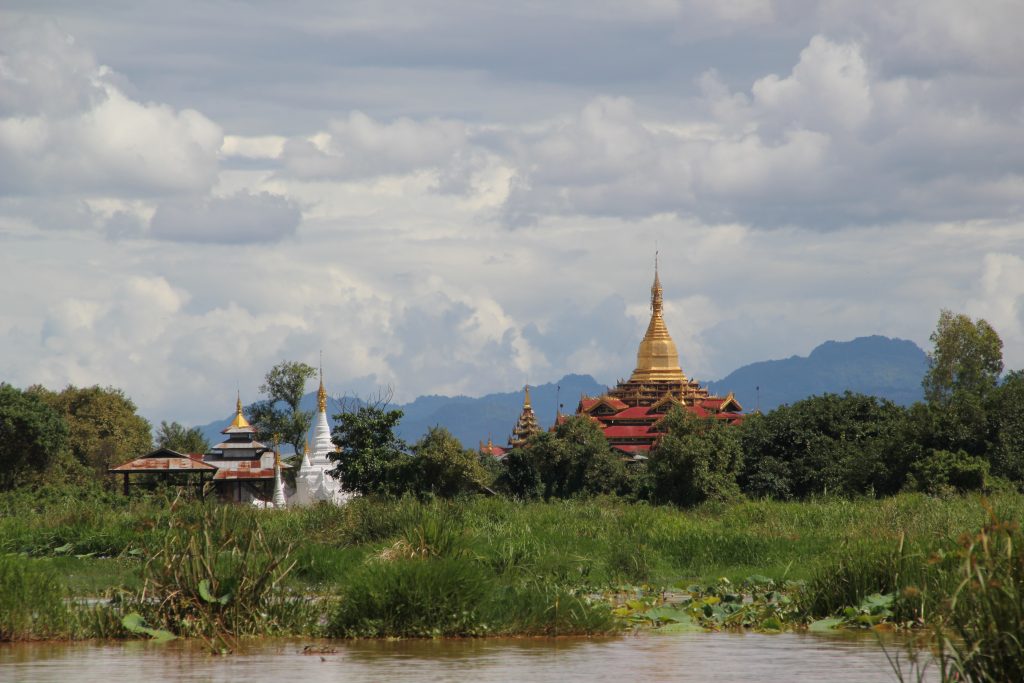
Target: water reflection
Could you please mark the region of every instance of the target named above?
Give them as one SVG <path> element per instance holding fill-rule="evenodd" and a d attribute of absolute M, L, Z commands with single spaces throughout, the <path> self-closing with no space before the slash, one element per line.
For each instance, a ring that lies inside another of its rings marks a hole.
<path fill-rule="evenodd" d="M 421 681 L 528 681 L 532 683 L 563 683 L 567 680 L 624 683 L 655 681 L 713 681 L 725 683 L 828 682 L 891 682 L 896 680 L 877 641 L 872 638 L 828 638 L 805 634 L 693 634 L 666 636 L 645 635 L 614 639 L 401 641 L 393 642 L 317 642 L 326 652 L 303 653 L 307 641 L 254 641 L 232 657 L 212 657 L 198 644 L 177 641 L 163 646 L 138 641 L 121 644 L 19 644 L 0 647 L 0 680 L 22 683 L 51 682 L 111 683 L 149 681 L 178 681 L 247 683 Z M 938 680 L 934 667 L 928 680 Z"/>

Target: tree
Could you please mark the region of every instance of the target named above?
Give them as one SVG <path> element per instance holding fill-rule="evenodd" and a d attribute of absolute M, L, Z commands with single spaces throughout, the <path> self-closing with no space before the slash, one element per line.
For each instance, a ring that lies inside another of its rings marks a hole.
<path fill-rule="evenodd" d="M 144 454 L 151 450 L 152 443 L 151 426 L 147 420 L 136 414 L 136 406 L 121 390 L 112 387 L 102 388 L 98 386 L 80 388 L 70 385 L 58 393 L 36 386 L 28 390 L 62 415 L 68 426 L 68 445 L 76 460 L 94 471 L 95 475 L 105 478 L 109 468 Z"/>
<path fill-rule="evenodd" d="M 659 502 L 668 502 L 685 506 L 692 506 L 708 500 L 733 500 L 741 497 L 737 479 L 743 458 L 738 430 L 715 419 L 702 419 L 675 407 L 664 419 L 660 428 L 666 433 L 650 454 L 648 468 L 653 486 L 653 497 Z"/>
<path fill-rule="evenodd" d="M 305 391 L 306 382 L 316 376 L 316 369 L 302 362 L 282 361 L 273 367 L 265 376 L 265 380 L 258 390 L 267 398 L 249 406 L 246 412 L 249 420 L 257 429 L 257 438 L 269 443 L 278 436 L 282 442 L 292 446 L 296 454 L 302 452 L 307 434 L 312 423 L 313 411 L 300 410 L 300 403 Z"/>
<path fill-rule="evenodd" d="M 992 425 L 991 430 L 994 442 L 991 448 L 989 460 L 993 474 L 1018 483 L 1024 483 L 1024 370 L 1008 373 L 999 387 L 991 396 L 987 411 L 988 417 Z"/>
<path fill-rule="evenodd" d="M 976 396 L 984 396 L 997 386 L 999 377 L 1003 369 L 1002 342 L 995 330 L 983 318 L 973 322 L 970 317 L 942 309 L 936 329 L 930 337 L 934 349 L 928 354 L 929 366 L 922 383 L 926 400 L 934 405 L 948 403 L 960 392 Z"/>
<path fill-rule="evenodd" d="M 167 448 L 182 453 L 206 453 L 210 448 L 210 444 L 198 427 L 187 428 L 175 421 L 170 423 L 162 421 L 156 435 L 156 448 Z"/>
<path fill-rule="evenodd" d="M 942 494 L 984 489 L 988 484 L 989 465 L 985 460 L 962 451 L 930 450 L 926 456 L 913 462 L 907 481 L 907 488 L 932 494 Z"/>
<path fill-rule="evenodd" d="M 413 459 L 410 464 L 411 476 L 407 479 L 415 492 L 421 495 L 430 494 L 442 497 L 452 497 L 465 493 L 478 493 L 488 477 L 475 452 L 463 448 L 461 443 L 446 428 L 434 426 L 430 428 L 426 434 L 412 447 Z"/>
<path fill-rule="evenodd" d="M 352 407 L 344 405 L 342 412 L 334 416 L 336 424 L 331 437 L 338 450 L 328 456 L 337 465 L 328 473 L 340 480 L 344 490 L 364 494 L 399 495 L 407 489 L 410 472 L 409 466 L 411 459 L 406 453 L 407 445 L 393 433 L 404 413 L 400 410 L 388 410 L 384 401 L 376 401 L 372 404 L 355 403 Z"/>
<path fill-rule="evenodd" d="M 906 417 L 904 410 L 888 401 L 848 392 L 843 395 L 828 394 L 812 397 L 777 409 L 766 415 L 748 417 L 740 429 L 744 459 L 740 482 L 743 492 L 753 497 L 802 498 L 827 492 L 842 495 L 896 492 L 902 487 L 906 472 L 906 459 L 900 455 L 904 448 Z"/>
<path fill-rule="evenodd" d="M 554 433 L 542 432 L 530 438 L 525 446 L 515 449 L 505 458 L 506 472 L 499 482 L 501 488 L 518 497 L 568 498 L 578 495 L 593 495 L 618 492 L 625 487 L 626 477 L 625 468 L 620 458 L 614 454 L 599 427 L 588 417 L 575 416 L 567 419 L 559 425 Z"/>
<path fill-rule="evenodd" d="M 21 484 L 30 473 L 43 473 L 58 457 L 67 444 L 68 428 L 61 416 L 35 393 L 25 392 L 5 383 L 0 383 L 0 489 L 9 489 Z"/>

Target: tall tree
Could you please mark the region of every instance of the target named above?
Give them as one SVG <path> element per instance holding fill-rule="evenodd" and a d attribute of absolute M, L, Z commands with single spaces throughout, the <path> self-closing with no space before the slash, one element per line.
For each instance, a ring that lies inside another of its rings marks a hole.
<path fill-rule="evenodd" d="M 926 400 L 933 404 L 946 404 L 959 392 L 981 397 L 996 387 L 1003 368 L 1002 350 L 1003 344 L 995 330 L 983 318 L 973 322 L 970 317 L 963 314 L 956 314 L 944 309 L 940 314 L 936 329 L 930 337 L 934 349 L 928 354 L 929 366 L 922 383 Z"/>
<path fill-rule="evenodd" d="M 0 489 L 9 489 L 23 482 L 27 474 L 44 472 L 56 459 L 67 443 L 68 428 L 61 416 L 35 393 L 25 392 L 5 383 L 0 383 Z"/>
<path fill-rule="evenodd" d="M 504 459 L 506 470 L 497 483 L 500 488 L 517 497 L 528 498 L 542 496 L 546 499 L 619 492 L 626 486 L 626 471 L 620 458 L 613 452 L 599 427 L 588 417 L 573 416 L 560 423 L 554 433 L 542 432 L 531 437 L 525 446 L 514 449 Z"/>
<path fill-rule="evenodd" d="M 463 448 L 462 444 L 446 428 L 434 426 L 430 428 L 420 440 L 412 446 L 413 458 L 410 464 L 411 470 L 410 484 L 419 495 L 430 494 L 446 498 L 465 493 L 475 493 L 480 491 L 488 476 L 474 451 Z"/>
<path fill-rule="evenodd" d="M 210 448 L 210 444 L 198 427 L 187 428 L 175 421 L 170 423 L 161 420 L 161 425 L 157 431 L 155 445 L 159 448 L 167 448 L 182 453 L 206 453 Z"/>
<path fill-rule="evenodd" d="M 695 505 L 708 500 L 732 500 L 741 496 L 737 480 L 743 459 L 738 430 L 715 419 L 701 419 L 676 407 L 666 417 L 661 427 L 666 433 L 657 446 L 651 451 L 648 468 L 654 489 L 654 497 L 659 502 L 669 502 L 685 506 Z"/>
<path fill-rule="evenodd" d="M 387 409 L 385 401 L 377 401 L 372 404 L 355 403 L 350 406 L 343 406 L 343 411 L 334 416 L 336 423 L 331 439 L 339 449 L 328 456 L 336 465 L 329 473 L 340 480 L 344 490 L 364 494 L 399 495 L 407 490 L 411 459 L 406 453 L 407 445 L 393 432 L 403 415 L 403 411 Z"/>
<path fill-rule="evenodd" d="M 273 367 L 265 376 L 265 381 L 260 387 L 260 391 L 266 398 L 249 406 L 246 412 L 249 420 L 257 429 L 257 438 L 268 443 L 278 436 L 285 443 L 291 445 L 296 453 L 301 453 L 312 422 L 313 411 L 300 410 L 300 403 L 305 391 L 306 382 L 316 376 L 316 369 L 302 362 L 283 361 Z"/>
<path fill-rule="evenodd" d="M 151 425 L 147 420 L 136 414 L 136 406 L 121 390 L 112 387 L 102 388 L 98 386 L 80 388 L 70 385 L 60 392 L 55 392 L 36 386 L 27 391 L 36 395 L 62 415 L 68 426 L 68 444 L 77 461 L 92 469 L 95 475 L 105 478 L 108 468 L 147 453 L 152 447 Z"/>

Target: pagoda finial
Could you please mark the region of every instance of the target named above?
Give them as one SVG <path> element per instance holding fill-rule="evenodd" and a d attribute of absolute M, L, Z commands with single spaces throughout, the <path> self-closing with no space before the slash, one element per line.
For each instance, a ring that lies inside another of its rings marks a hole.
<path fill-rule="evenodd" d="M 240 390 L 238 390 L 236 405 L 236 415 L 230 426 L 234 428 L 242 428 L 251 426 L 249 422 L 244 418 L 242 403 L 240 397 Z"/>
<path fill-rule="evenodd" d="M 326 412 L 326 406 L 327 396 L 323 380 L 322 356 L 322 352 L 321 350 L 320 377 L 320 382 L 318 392 L 318 410 L 321 412 Z"/>
<path fill-rule="evenodd" d="M 530 397 L 529 390 L 529 386 L 525 384 L 524 389 L 524 408 L 532 407 Z"/>
<path fill-rule="evenodd" d="M 663 292 L 659 277 L 658 258 L 658 252 L 656 249 L 655 258 L 655 268 L 654 281 L 651 290 L 651 307 L 654 314 L 659 315 L 662 313 L 663 305 Z"/>

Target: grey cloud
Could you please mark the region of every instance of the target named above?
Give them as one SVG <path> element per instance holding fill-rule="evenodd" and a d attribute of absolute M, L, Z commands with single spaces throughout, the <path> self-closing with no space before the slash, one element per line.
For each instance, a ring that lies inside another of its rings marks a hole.
<path fill-rule="evenodd" d="M 333 121 L 325 134 L 316 137 L 316 141 L 293 139 L 286 143 L 282 156 L 287 173 L 296 177 L 311 179 L 329 177 L 340 178 L 363 177 L 395 173 L 407 173 L 422 168 L 449 164 L 465 142 L 464 126 L 461 122 L 436 120 L 416 121 L 404 117 L 390 122 L 380 122 L 356 110 L 344 120 Z"/>
<path fill-rule="evenodd" d="M 243 244 L 277 242 L 294 235 L 301 220 L 301 213 L 297 205 L 285 197 L 262 192 L 255 194 L 240 192 L 224 198 L 205 198 L 169 201 L 159 205 L 150 223 L 150 234 L 153 238 L 169 241 L 225 244 L 234 243 Z"/>

